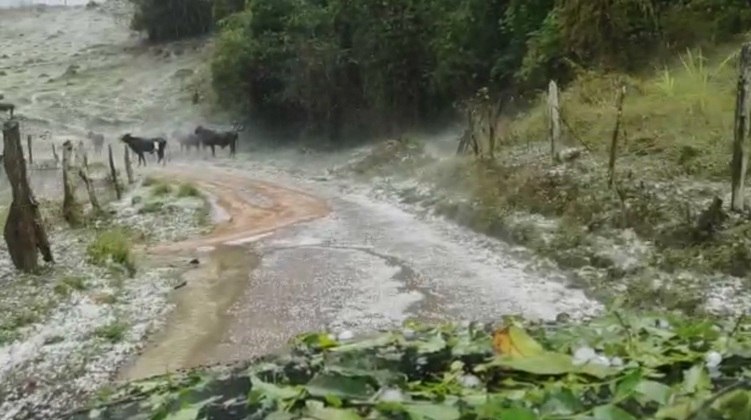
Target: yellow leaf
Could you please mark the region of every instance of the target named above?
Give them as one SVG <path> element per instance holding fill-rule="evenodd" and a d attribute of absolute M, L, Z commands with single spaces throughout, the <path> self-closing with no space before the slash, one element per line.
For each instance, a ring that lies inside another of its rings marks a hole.
<path fill-rule="evenodd" d="M 496 353 L 513 357 L 529 357 L 542 354 L 544 350 L 540 344 L 531 337 L 521 328 L 512 325 L 505 328 L 496 330 L 493 334 L 493 347 Z"/>

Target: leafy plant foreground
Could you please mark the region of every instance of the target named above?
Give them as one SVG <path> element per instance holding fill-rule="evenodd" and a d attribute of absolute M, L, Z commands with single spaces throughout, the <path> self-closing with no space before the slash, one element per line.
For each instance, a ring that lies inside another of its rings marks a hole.
<path fill-rule="evenodd" d="M 512 320 L 504 328 L 493 331 L 491 325 L 424 327 L 410 324 L 403 329 L 357 340 L 338 340 L 323 332 L 296 337 L 291 352 L 235 366 L 189 372 L 132 383 L 110 394 L 93 410 L 76 413 L 69 418 L 239 419 L 349 419 L 374 418 L 419 419 L 746 419 L 751 418 L 751 324 L 745 320 L 691 320 L 676 316 L 629 316 L 614 313 L 582 324 L 527 324 L 523 327 Z"/>

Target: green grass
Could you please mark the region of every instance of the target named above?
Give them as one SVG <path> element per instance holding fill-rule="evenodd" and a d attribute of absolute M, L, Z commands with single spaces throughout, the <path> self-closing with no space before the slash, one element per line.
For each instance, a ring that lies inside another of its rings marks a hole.
<path fill-rule="evenodd" d="M 171 185 L 167 183 L 160 182 L 155 184 L 151 187 L 151 194 L 154 196 L 163 196 L 171 194 L 173 190 Z"/>
<path fill-rule="evenodd" d="M 57 283 L 54 287 L 54 291 L 58 294 L 62 296 L 66 296 L 70 295 L 74 291 L 82 291 L 86 289 L 85 278 L 78 276 L 66 276 Z"/>
<path fill-rule="evenodd" d="M 109 265 L 111 262 L 126 268 L 131 275 L 135 273 L 135 262 L 132 254 L 131 237 L 125 229 L 119 228 L 114 228 L 98 233 L 95 239 L 87 248 L 87 254 L 91 262 L 96 265 L 105 266 Z"/>
<path fill-rule="evenodd" d="M 158 183 L 159 181 L 155 178 L 150 176 L 146 176 L 142 182 L 142 186 L 146 187 L 151 186 Z"/>
<path fill-rule="evenodd" d="M 605 74 L 590 72 L 581 74 L 561 95 L 560 105 L 564 123 L 564 138 L 575 144 L 581 139 L 597 152 L 603 153 L 603 164 L 616 118 L 615 101 L 617 87 L 623 82 L 627 87 L 622 119 L 623 132 L 620 155 L 659 160 L 661 169 L 670 173 L 712 177 L 724 177 L 728 175 L 729 145 L 733 135 L 733 117 L 737 79 L 737 57 L 738 45 L 728 45 L 709 55 L 689 50 L 679 56 L 672 65 L 661 67 L 642 75 Z M 517 142 L 540 141 L 546 139 L 547 126 L 545 96 L 536 106 L 510 123 L 507 141 Z"/>
<path fill-rule="evenodd" d="M 177 194 L 178 197 L 200 197 L 201 195 L 200 191 L 192 184 L 188 183 L 184 183 L 179 186 Z"/>
<path fill-rule="evenodd" d="M 164 203 L 160 201 L 152 201 L 145 203 L 138 211 L 138 212 L 143 214 L 152 213 L 157 213 L 161 211 L 164 207 Z"/>
<path fill-rule="evenodd" d="M 116 321 L 109 324 L 100 327 L 95 330 L 94 333 L 97 337 L 104 339 L 112 343 L 118 342 L 122 340 L 128 328 L 126 324 Z"/>

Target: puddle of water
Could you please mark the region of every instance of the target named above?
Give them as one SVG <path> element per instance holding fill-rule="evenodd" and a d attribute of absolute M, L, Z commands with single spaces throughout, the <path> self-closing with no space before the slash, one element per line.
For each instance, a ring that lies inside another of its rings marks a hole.
<path fill-rule="evenodd" d="M 221 340 L 224 331 L 229 320 L 228 310 L 247 286 L 250 272 L 259 264 L 259 257 L 246 247 L 227 245 L 219 245 L 208 254 L 208 261 L 198 268 L 187 272 L 181 277 L 188 284 L 176 292 L 172 299 L 175 306 L 164 329 L 154 337 L 150 346 L 130 365 L 121 370 L 120 379 L 127 380 L 141 379 L 175 370 L 193 367 L 207 363 L 207 357 Z"/>

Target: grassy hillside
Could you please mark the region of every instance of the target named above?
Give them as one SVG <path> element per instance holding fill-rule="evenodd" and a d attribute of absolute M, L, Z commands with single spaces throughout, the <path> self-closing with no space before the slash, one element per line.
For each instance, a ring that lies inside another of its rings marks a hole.
<path fill-rule="evenodd" d="M 568 126 L 564 126 L 564 132 L 570 145 L 576 145 L 580 139 L 597 152 L 604 153 L 609 146 L 615 119 L 615 98 L 618 85 L 625 84 L 628 91 L 623 111 L 623 144 L 618 154 L 660 161 L 661 176 L 690 175 L 720 179 L 729 177 L 730 144 L 733 134 L 733 113 L 735 105 L 735 90 L 738 75 L 737 60 L 740 42 L 734 42 L 706 51 L 698 49 L 686 51 L 673 59 L 672 64 L 636 75 L 584 72 L 563 92 L 561 99 L 562 114 Z M 545 107 L 542 99 L 533 109 L 513 120 L 509 128 L 510 140 L 517 142 L 545 138 Z"/>

